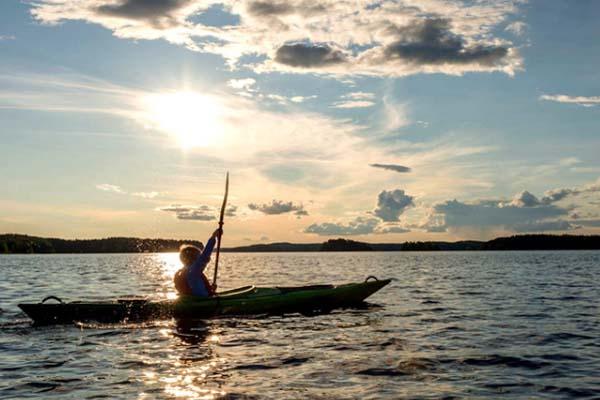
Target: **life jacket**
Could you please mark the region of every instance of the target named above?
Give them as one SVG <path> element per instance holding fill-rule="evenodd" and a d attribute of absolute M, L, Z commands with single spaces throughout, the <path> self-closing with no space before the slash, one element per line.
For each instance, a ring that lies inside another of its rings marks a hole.
<path fill-rule="evenodd" d="M 174 277 L 174 281 L 175 287 L 178 292 L 183 295 L 193 295 L 192 291 L 187 281 L 187 271 L 185 267 L 180 269 L 175 273 Z M 210 283 L 204 273 L 200 272 L 200 276 L 203 282 L 208 293 L 209 297 L 216 295 Z"/>

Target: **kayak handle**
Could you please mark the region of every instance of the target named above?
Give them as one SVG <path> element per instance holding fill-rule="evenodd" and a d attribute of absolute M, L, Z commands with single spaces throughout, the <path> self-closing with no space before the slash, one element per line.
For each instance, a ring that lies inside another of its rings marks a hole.
<path fill-rule="evenodd" d="M 61 299 L 55 296 L 51 295 L 44 298 L 41 302 L 42 303 L 44 303 L 49 300 L 55 300 L 62 304 L 64 302 Z"/>
<path fill-rule="evenodd" d="M 378 281 L 380 280 L 376 277 L 372 275 L 368 276 L 365 280 L 365 282 L 367 282 L 371 279 L 376 280 L 374 281 Z"/>

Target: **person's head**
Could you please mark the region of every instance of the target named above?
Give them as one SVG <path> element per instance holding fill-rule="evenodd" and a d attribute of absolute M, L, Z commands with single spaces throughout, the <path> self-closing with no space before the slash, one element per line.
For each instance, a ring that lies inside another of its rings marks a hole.
<path fill-rule="evenodd" d="M 183 244 L 180 248 L 179 254 L 182 264 L 186 267 L 191 265 L 197 258 L 201 253 L 203 249 L 201 244 L 200 247 L 188 244 Z"/>

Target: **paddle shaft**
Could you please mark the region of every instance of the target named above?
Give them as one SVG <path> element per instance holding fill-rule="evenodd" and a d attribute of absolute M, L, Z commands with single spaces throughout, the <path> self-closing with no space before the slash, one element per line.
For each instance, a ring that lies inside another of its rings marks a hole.
<path fill-rule="evenodd" d="M 213 286 L 217 286 L 216 285 L 218 274 L 218 270 L 220 251 L 221 244 L 222 238 L 222 228 L 224 224 L 224 217 L 227 200 L 229 187 L 229 173 L 227 172 L 226 178 L 225 193 L 224 198 L 221 209 L 219 223 L 219 227 L 221 231 L 219 234 L 218 239 L 216 256 L 214 272 L 213 281 Z"/>

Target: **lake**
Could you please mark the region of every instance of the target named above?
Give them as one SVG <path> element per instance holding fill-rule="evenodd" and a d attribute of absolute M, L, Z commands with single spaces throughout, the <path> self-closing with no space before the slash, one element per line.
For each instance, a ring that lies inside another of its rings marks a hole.
<path fill-rule="evenodd" d="M 388 252 L 350 253 L 276 253 L 222 254 L 220 290 L 251 284 L 272 286 L 363 281 L 368 274 L 395 280 L 369 299 L 371 307 L 308 317 L 298 315 L 256 318 L 226 318 L 186 323 L 170 320 L 136 324 L 102 324 L 86 323 L 65 326 L 33 327 L 16 306 L 21 302 L 36 302 L 50 294 L 66 300 L 104 300 L 132 294 L 158 299 L 173 298 L 172 275 L 180 267 L 175 254 L 0 255 L 0 398 L 132 399 L 173 398 L 276 399 L 399 399 L 507 398 L 512 399 L 550 398 L 600 398 L 600 251 L 558 252 Z"/>

